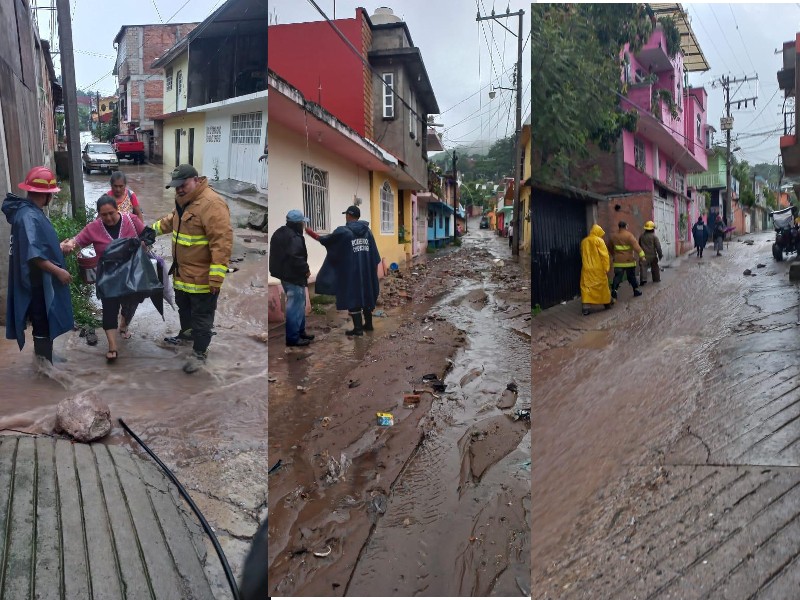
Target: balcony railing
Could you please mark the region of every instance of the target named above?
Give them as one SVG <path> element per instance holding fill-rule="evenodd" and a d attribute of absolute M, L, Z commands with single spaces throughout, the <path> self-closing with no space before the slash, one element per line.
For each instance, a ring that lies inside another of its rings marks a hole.
<path fill-rule="evenodd" d="M 784 136 L 795 135 L 795 110 L 785 111 L 783 115 L 784 117 Z"/>
<path fill-rule="evenodd" d="M 722 189 L 726 188 L 726 173 L 707 172 L 699 174 L 692 174 L 688 176 L 687 185 L 701 190 L 706 189 Z M 739 183 L 737 178 L 731 177 L 731 187 L 734 192 L 738 193 L 738 187 Z"/>

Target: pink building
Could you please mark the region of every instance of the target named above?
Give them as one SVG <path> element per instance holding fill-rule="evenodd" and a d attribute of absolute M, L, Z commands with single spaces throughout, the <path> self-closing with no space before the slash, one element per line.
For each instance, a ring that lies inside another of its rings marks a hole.
<path fill-rule="evenodd" d="M 708 65 L 704 59 L 686 64 L 685 57 L 687 50 L 682 36 L 682 50 L 670 58 L 665 32 L 659 23 L 645 46 L 633 54 L 627 45 L 620 54 L 623 64 L 621 78 L 627 89 L 627 98 L 621 100 L 622 110 L 639 112 L 636 132 L 624 131 L 617 149 L 615 170 L 616 190 L 610 193 L 610 202 L 598 208 L 598 222 L 608 231 L 615 231 L 617 221 L 625 220 L 637 236 L 642 232 L 644 223 L 649 220 L 654 221 L 666 255 L 671 258 L 682 253 L 690 244 L 690 228 L 702 208 L 695 200 L 693 192 L 687 185 L 687 174 L 704 172 L 707 168 L 706 143 L 707 92 L 702 88 L 692 88 L 687 85 L 687 75 L 689 70 L 708 70 Z M 694 36 L 689 28 L 689 41 L 702 58 Z M 689 22 L 682 22 L 687 29 Z"/>

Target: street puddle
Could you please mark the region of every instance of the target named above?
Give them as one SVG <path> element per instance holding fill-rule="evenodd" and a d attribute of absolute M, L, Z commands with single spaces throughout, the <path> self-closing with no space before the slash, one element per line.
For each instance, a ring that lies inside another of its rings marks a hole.
<path fill-rule="evenodd" d="M 613 333 L 609 330 L 593 330 L 585 333 L 579 338 L 573 342 L 570 346 L 576 348 L 594 350 L 600 350 L 609 346 L 613 339 Z"/>
<path fill-rule="evenodd" d="M 393 485 L 384 514 L 380 517 L 355 569 L 347 593 L 351 595 L 411 596 L 416 595 L 520 595 L 520 589 L 530 589 L 530 421 L 511 419 L 515 410 L 530 409 L 531 389 L 530 342 L 506 325 L 495 296 L 498 287 L 487 273 L 482 281 L 467 281 L 441 299 L 431 312 L 465 332 L 467 345 L 458 352 L 444 382 L 446 389 L 440 399 L 434 400 L 424 438 Z M 496 407 L 511 383 L 519 392 L 510 409 L 502 411 Z M 386 577 L 388 564 L 392 569 L 392 577 Z"/>

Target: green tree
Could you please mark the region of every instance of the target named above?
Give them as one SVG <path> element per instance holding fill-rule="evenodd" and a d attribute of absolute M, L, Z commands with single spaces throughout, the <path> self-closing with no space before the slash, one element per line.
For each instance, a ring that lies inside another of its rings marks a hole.
<path fill-rule="evenodd" d="M 626 43 L 631 44 L 631 51 L 636 52 L 646 42 L 653 30 L 653 22 L 644 4 L 532 4 L 532 85 L 534 110 L 532 114 L 533 146 L 533 173 L 537 181 L 550 182 L 568 180 L 575 185 L 585 185 L 597 174 L 580 166 L 589 155 L 588 145 L 595 144 L 603 151 L 611 151 L 624 130 L 635 131 L 638 115 L 635 111 L 627 112 L 620 108 L 620 97 L 625 91 L 621 78 L 620 52 Z"/>

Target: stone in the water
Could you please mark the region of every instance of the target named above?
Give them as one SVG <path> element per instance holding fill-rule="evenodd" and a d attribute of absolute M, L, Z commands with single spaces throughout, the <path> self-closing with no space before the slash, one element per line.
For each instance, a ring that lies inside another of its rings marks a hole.
<path fill-rule="evenodd" d="M 517 391 L 510 389 L 505 389 L 502 393 L 501 397 L 497 403 L 497 408 L 502 409 L 509 409 L 513 407 L 516 403 L 517 399 Z"/>
<path fill-rule="evenodd" d="M 84 442 L 90 442 L 106 436 L 111 431 L 110 410 L 107 404 L 99 398 L 95 391 L 87 391 L 62 401 L 58 405 L 57 410 L 55 431 L 66 433 L 77 441 Z"/>

